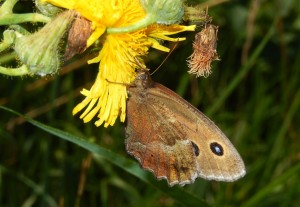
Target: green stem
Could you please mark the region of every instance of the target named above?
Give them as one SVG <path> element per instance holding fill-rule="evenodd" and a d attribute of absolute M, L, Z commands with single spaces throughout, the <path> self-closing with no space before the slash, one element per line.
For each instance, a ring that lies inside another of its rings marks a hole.
<path fill-rule="evenodd" d="M 20 76 L 27 75 L 29 74 L 29 70 L 27 66 L 25 65 L 20 66 L 22 67 L 16 68 L 7 68 L 0 66 L 0 73 L 10 76 Z"/>
<path fill-rule="evenodd" d="M 16 54 L 13 52 L 9 53 L 3 54 L 0 55 L 0 65 L 4 63 L 6 63 L 16 59 Z"/>
<path fill-rule="evenodd" d="M 122 27 L 114 28 L 107 28 L 106 32 L 109 34 L 117 34 L 133 32 L 146 27 L 151 24 L 152 24 L 157 21 L 156 20 L 155 15 L 148 13 L 147 16 L 140 21 L 130 25 Z"/>
<path fill-rule="evenodd" d="M 18 1 L 19 0 L 6 0 L 2 5 L 0 9 L 0 16 L 4 16 L 4 15 L 12 13 L 13 9 L 13 8 Z"/>
<path fill-rule="evenodd" d="M 30 13 L 28 14 L 8 14 L 1 16 L 0 17 L 0 25 L 6 25 L 17 24 L 27 22 L 42 22 L 46 23 L 50 21 L 52 19 L 50 18 L 45 16 L 37 13 Z"/>

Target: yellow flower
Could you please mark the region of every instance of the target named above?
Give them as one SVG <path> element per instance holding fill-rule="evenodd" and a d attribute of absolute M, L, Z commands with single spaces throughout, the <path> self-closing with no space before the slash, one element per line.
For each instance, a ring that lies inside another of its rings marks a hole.
<path fill-rule="evenodd" d="M 87 63 L 99 63 L 99 71 L 94 84 L 90 90 L 84 89 L 81 92 L 86 98 L 73 109 L 73 115 L 85 109 L 80 118 L 87 122 L 97 115 L 99 119 L 94 123 L 98 126 L 104 123 L 104 126 L 113 125 L 120 114 L 120 120 L 124 123 L 126 114 L 126 100 L 127 98 L 126 85 L 133 81 L 135 77 L 135 57 L 143 64 L 141 57 L 147 55 L 149 47 L 168 52 L 169 49 L 159 44 L 158 39 L 173 41 L 181 41 L 186 38 L 171 38 L 167 36 L 185 31 L 193 31 L 196 26 L 165 25 L 161 25 L 151 22 L 151 24 L 133 31 L 123 30 L 127 33 L 118 32 L 114 34 L 114 28 L 124 28 L 135 24 L 143 20 L 147 14 L 144 11 L 139 0 L 92 0 L 88 1 L 84 0 L 43 0 L 54 5 L 79 12 L 79 14 L 92 22 L 92 28 L 93 32 L 87 42 L 87 48 L 100 38 L 104 42 L 101 50 L 98 56 Z"/>

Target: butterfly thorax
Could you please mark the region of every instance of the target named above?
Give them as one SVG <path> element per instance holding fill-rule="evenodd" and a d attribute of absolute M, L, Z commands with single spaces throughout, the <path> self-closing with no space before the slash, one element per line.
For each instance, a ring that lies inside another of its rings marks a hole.
<path fill-rule="evenodd" d="M 137 75 L 135 79 L 127 90 L 128 92 L 129 98 L 128 102 L 134 96 L 140 97 L 136 100 L 138 100 L 141 102 L 143 102 L 145 97 L 147 96 L 147 89 L 154 87 L 155 82 L 151 79 L 150 73 L 145 69 L 141 69 L 137 70 Z"/>

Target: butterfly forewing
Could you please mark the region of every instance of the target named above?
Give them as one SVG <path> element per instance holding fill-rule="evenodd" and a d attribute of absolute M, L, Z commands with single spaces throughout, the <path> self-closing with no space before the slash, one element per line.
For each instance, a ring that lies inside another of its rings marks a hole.
<path fill-rule="evenodd" d="M 208 179 L 227 181 L 232 181 L 237 179 L 245 174 L 245 168 L 242 160 L 233 146 L 230 142 L 217 126 L 198 110 L 175 93 L 169 89 L 157 83 L 152 82 L 150 76 L 147 71 L 142 71 L 137 77 L 133 85 L 128 88 L 129 96 L 127 104 L 126 150 L 137 159 L 138 159 L 143 168 L 150 170 L 155 174 L 157 178 L 166 178 L 170 185 L 178 184 L 182 185 L 193 182 L 195 178 L 199 176 Z"/>
<path fill-rule="evenodd" d="M 170 116 L 166 117 L 165 115 L 168 111 L 164 111 L 163 103 L 147 104 L 143 101 L 156 101 L 145 97 L 139 98 L 132 98 L 127 105 L 127 113 L 131 115 L 127 117 L 127 124 L 126 131 L 127 135 L 126 144 L 127 151 L 140 161 L 143 168 L 151 170 L 159 178 L 166 178 L 171 185 L 178 183 L 189 183 L 196 177 L 197 167 L 196 160 L 190 142 L 185 138 L 186 136 L 178 123 L 179 122 L 174 122 L 174 118 Z M 163 113 L 159 113 L 159 111 L 163 111 Z M 165 121 L 167 117 L 169 121 Z"/>

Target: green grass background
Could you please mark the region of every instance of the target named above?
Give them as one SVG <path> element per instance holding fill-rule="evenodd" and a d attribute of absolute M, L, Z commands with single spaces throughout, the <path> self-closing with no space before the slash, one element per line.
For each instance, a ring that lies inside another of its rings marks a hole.
<path fill-rule="evenodd" d="M 117 123 L 112 127 L 107 128 L 94 126 L 93 122 L 85 124 L 76 116 L 72 117 L 71 110 L 84 98 L 77 92 L 84 87 L 89 88 L 94 80 L 98 69 L 97 64 L 86 65 L 87 56 L 94 53 L 88 52 L 65 63 L 61 70 L 61 75 L 40 79 L 36 77 L 15 78 L 0 75 L 0 207 L 52 206 L 105 206 L 109 207 L 120 206 L 146 207 L 159 206 L 224 206 L 287 207 L 300 205 L 300 89 L 300 5 L 297 0 L 251 1 L 235 1 L 225 3 L 209 9 L 209 13 L 213 18 L 214 24 L 219 25 L 219 33 L 218 50 L 221 60 L 213 64 L 213 73 L 207 78 L 197 78 L 187 73 L 186 59 L 192 52 L 192 43 L 195 33 L 185 34 L 188 40 L 180 44 L 158 72 L 153 75 L 153 79 L 174 90 L 210 117 L 228 136 L 243 157 L 247 170 L 245 177 L 233 183 L 207 181 L 200 178 L 190 186 L 169 188 L 165 181 L 158 181 L 149 173 L 140 169 L 138 162 L 125 153 L 124 138 L 124 123 Z M 155 69 L 167 54 L 152 50 L 147 59 L 148 68 Z M 0 65 L 11 66 L 15 64 L 13 55 L 8 52 L 0 54 Z M 21 12 L 33 8 L 29 1 L 20 1 L 15 10 Z M 243 49 L 249 41 L 248 57 L 242 60 Z M 8 109 L 19 112 L 28 117 L 24 118 Z M 247 22 L 249 14 L 255 20 L 251 23 Z"/>

